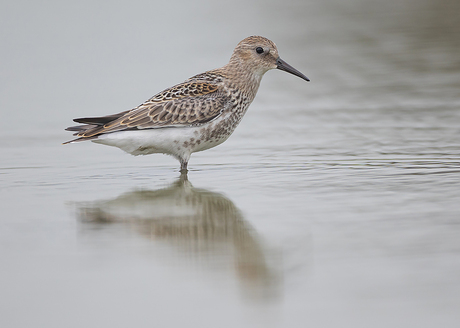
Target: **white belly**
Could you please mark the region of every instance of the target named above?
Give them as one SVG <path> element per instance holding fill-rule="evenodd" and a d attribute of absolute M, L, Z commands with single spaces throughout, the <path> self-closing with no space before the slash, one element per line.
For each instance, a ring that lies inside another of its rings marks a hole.
<path fill-rule="evenodd" d="M 177 158 L 188 158 L 191 153 L 208 149 L 217 146 L 226 140 L 230 134 L 210 137 L 208 131 L 212 130 L 214 124 L 206 124 L 208 125 L 197 127 L 173 127 L 150 129 L 114 132 L 102 135 L 92 141 L 96 143 L 117 147 L 130 154 L 135 155 L 146 155 L 156 153 L 160 153 L 172 155 Z"/>

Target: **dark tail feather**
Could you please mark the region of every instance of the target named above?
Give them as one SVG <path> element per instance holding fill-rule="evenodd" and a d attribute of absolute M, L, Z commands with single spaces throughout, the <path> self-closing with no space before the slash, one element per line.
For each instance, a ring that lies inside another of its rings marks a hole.
<path fill-rule="evenodd" d="M 126 114 L 129 110 L 120 113 L 101 117 L 78 118 L 72 120 L 77 123 L 87 124 L 94 125 L 103 125 L 117 119 Z"/>
<path fill-rule="evenodd" d="M 95 129 L 96 134 L 99 130 L 103 130 L 103 125 L 115 120 L 126 114 L 129 110 L 120 113 L 101 117 L 77 118 L 72 121 L 78 123 L 82 123 L 83 125 L 67 127 L 65 130 L 68 131 L 76 131 L 73 135 L 77 135 L 83 132 L 90 130 Z M 68 143 L 83 141 L 97 139 L 97 135 L 93 135 L 88 137 L 82 137 L 68 141 L 62 144 L 70 144 Z"/>
<path fill-rule="evenodd" d="M 79 131 L 77 132 L 83 131 L 97 127 L 99 125 L 91 124 L 87 124 L 85 125 L 81 125 L 68 127 L 64 130 L 69 131 Z M 76 135 L 75 133 L 74 135 Z"/>

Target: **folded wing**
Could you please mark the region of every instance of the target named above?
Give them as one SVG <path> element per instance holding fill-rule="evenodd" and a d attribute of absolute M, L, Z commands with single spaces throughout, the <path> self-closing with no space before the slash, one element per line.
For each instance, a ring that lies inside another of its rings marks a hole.
<path fill-rule="evenodd" d="M 93 139 L 102 134 L 126 130 L 147 129 L 154 128 L 187 126 L 201 124 L 211 121 L 219 115 L 225 107 L 229 100 L 227 95 L 220 89 L 218 85 L 208 82 L 185 82 L 164 91 L 156 95 L 134 109 L 117 114 L 101 117 L 73 119 L 75 122 L 85 124 L 67 128 L 68 131 L 78 131 L 74 134 L 80 138 L 68 142 L 88 140 Z"/>

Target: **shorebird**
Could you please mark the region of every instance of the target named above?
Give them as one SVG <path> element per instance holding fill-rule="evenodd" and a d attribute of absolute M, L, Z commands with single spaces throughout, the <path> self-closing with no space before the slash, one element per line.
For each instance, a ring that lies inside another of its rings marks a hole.
<path fill-rule="evenodd" d="M 156 153 L 170 154 L 180 161 L 180 171 L 186 174 L 188 162 L 192 153 L 212 148 L 226 141 L 240 122 L 257 93 L 262 77 L 270 69 L 280 69 L 308 81 L 307 77 L 281 59 L 275 44 L 268 39 L 260 36 L 251 36 L 238 43 L 227 65 L 194 76 L 185 81 L 155 95 L 137 107 L 120 113 L 101 117 L 78 118 L 73 121 L 84 125 L 68 127 L 67 131 L 76 131 L 77 138 L 64 144 L 88 140 L 102 144 L 117 147 L 132 155 L 144 155 Z"/>

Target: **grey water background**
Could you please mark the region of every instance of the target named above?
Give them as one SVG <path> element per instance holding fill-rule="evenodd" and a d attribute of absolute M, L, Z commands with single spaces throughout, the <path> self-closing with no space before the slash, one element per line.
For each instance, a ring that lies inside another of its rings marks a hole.
<path fill-rule="evenodd" d="M 0 73 L 0 327 L 459 327 L 460 319 L 460 2 L 437 0 L 214 1 L 88 1 L 3 1 L 0 5 L 1 56 Z M 76 117 L 111 114 L 134 107 L 157 92 L 202 71 L 226 64 L 236 43 L 250 35 L 263 35 L 276 42 L 282 58 L 312 79 L 309 83 L 280 71 L 267 72 L 254 102 L 233 136 L 217 148 L 192 155 L 188 180 L 179 179 L 178 161 L 163 155 L 132 157 L 117 149 L 89 143 L 60 145 L 72 136 L 63 130 Z"/>

